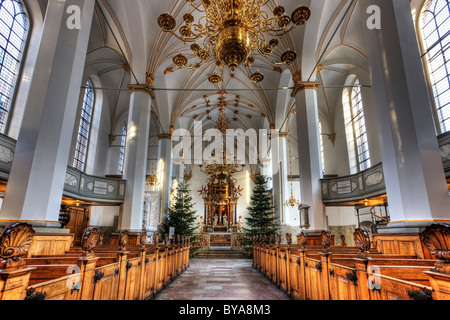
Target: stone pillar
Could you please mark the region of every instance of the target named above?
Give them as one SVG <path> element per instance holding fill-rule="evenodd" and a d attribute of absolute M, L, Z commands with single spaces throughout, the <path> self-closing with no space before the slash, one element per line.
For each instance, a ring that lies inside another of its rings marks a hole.
<path fill-rule="evenodd" d="M 143 225 L 144 198 L 149 135 L 150 122 L 151 98 L 150 94 L 138 86 L 131 86 L 131 90 L 130 105 L 127 130 L 127 145 L 125 157 L 126 162 L 123 175 L 126 182 L 125 198 L 120 212 L 118 229 L 138 232 L 142 230 Z"/>
<path fill-rule="evenodd" d="M 423 72 L 418 45 L 411 13 L 410 0 L 361 0 L 360 4 L 362 20 L 362 27 L 364 31 L 373 90 L 375 111 L 381 149 L 383 166 L 391 219 L 387 232 L 408 232 L 407 227 L 412 232 L 418 232 L 420 228 L 435 221 L 450 220 L 450 203 L 441 156 L 439 150 L 429 97 Z M 378 5 L 381 10 L 381 29 L 370 30 L 367 26 L 367 8 L 371 5 Z"/>
<path fill-rule="evenodd" d="M 282 225 L 286 224 L 287 218 L 288 209 L 283 205 L 288 198 L 289 188 L 288 176 L 289 170 L 289 161 L 287 158 L 288 153 L 287 148 L 287 133 L 279 133 L 278 138 L 279 140 L 278 157 L 279 158 L 275 157 L 279 163 L 273 163 L 273 168 L 276 173 L 273 176 L 273 188 L 275 204 L 277 207 L 276 209 L 277 217 Z"/>
<path fill-rule="evenodd" d="M 171 134 L 163 134 L 158 136 L 159 140 L 159 144 L 158 157 L 159 161 L 158 163 L 161 167 L 160 169 L 163 174 L 161 177 L 160 185 L 161 199 L 160 224 L 164 222 L 168 213 L 169 204 L 170 200 L 170 190 L 172 183 L 172 151 Z"/>
<path fill-rule="evenodd" d="M 326 221 L 325 208 L 322 201 L 321 184 L 322 173 L 320 151 L 319 123 L 317 99 L 317 86 L 314 84 L 303 84 L 297 86 L 293 93 L 296 101 L 296 108 L 297 130 L 299 157 L 299 169 L 301 193 L 301 203 L 310 207 L 309 210 L 309 223 L 312 230 L 316 229 L 321 230 L 326 228 Z"/>
<path fill-rule="evenodd" d="M 32 78 L 26 108 L 18 138 L 4 202 L 0 216 L 0 222 L 19 221 L 27 221 L 38 227 L 60 227 L 58 220 L 73 132 L 82 82 L 83 73 L 94 10 L 95 0 L 49 0 L 34 72 Z M 66 22 L 70 17 L 66 12 L 70 5 L 77 5 L 81 10 L 81 29 L 69 29 Z"/>

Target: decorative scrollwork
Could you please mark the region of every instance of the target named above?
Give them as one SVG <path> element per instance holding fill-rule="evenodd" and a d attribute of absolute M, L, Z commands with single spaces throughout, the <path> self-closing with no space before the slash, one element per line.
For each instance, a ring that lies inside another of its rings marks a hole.
<path fill-rule="evenodd" d="M 16 262 L 21 261 L 23 257 L 26 257 L 31 246 L 33 236 L 35 232 L 30 224 L 22 223 L 15 223 L 5 227 L 0 236 L 0 256 L 2 259 L 9 260 Z"/>
<path fill-rule="evenodd" d="M 357 283 L 358 279 L 355 271 L 349 273 L 347 273 L 346 276 L 348 280 L 352 281 L 355 286 L 357 286 Z"/>
<path fill-rule="evenodd" d="M 267 244 L 268 238 L 268 236 L 267 235 L 263 235 L 262 238 L 262 242 L 263 244 Z"/>
<path fill-rule="evenodd" d="M 125 251 L 126 249 L 126 245 L 128 241 L 129 234 L 127 230 L 121 230 L 119 236 L 119 247 L 121 251 Z"/>
<path fill-rule="evenodd" d="M 277 234 L 276 236 L 277 240 L 277 245 L 280 245 L 282 240 L 282 235 L 281 234 Z"/>
<path fill-rule="evenodd" d="M 359 249 L 359 256 L 367 256 L 369 251 L 371 247 L 371 242 L 369 229 L 362 227 L 361 228 L 357 228 L 353 234 L 356 247 Z"/>
<path fill-rule="evenodd" d="M 292 234 L 290 233 L 286 233 L 286 236 L 287 244 L 290 245 L 292 244 Z"/>
<path fill-rule="evenodd" d="M 301 249 L 305 249 L 307 245 L 307 236 L 306 232 L 302 231 L 298 236 L 297 234 L 297 238 L 298 244 L 303 248 Z"/>
<path fill-rule="evenodd" d="M 156 246 L 159 242 L 159 233 L 155 233 L 154 236 L 153 241 L 154 239 L 154 244 L 156 244 Z"/>
<path fill-rule="evenodd" d="M 323 230 L 322 233 L 322 246 L 324 250 L 328 251 L 330 249 L 331 245 L 331 232 L 328 230 Z"/>
<path fill-rule="evenodd" d="M 169 241 L 169 234 L 165 234 L 164 237 L 164 244 L 167 245 L 168 245 Z"/>
<path fill-rule="evenodd" d="M 408 292 L 408 295 L 411 299 L 419 301 L 429 301 L 433 300 L 431 291 L 423 287 L 421 291 L 416 291 Z"/>
<path fill-rule="evenodd" d="M 97 270 L 95 270 L 95 274 L 93 278 L 93 280 L 94 284 L 95 284 L 99 281 L 104 277 L 104 273 Z"/>
<path fill-rule="evenodd" d="M 81 243 L 82 248 L 84 252 L 88 254 L 93 252 L 93 249 L 99 244 L 100 238 L 100 233 L 98 229 L 94 227 L 88 227 L 84 232 L 82 236 Z"/>
<path fill-rule="evenodd" d="M 316 269 L 320 272 L 322 272 L 322 263 L 320 262 L 316 264 Z"/>
<path fill-rule="evenodd" d="M 44 300 L 46 300 L 45 299 L 47 295 L 44 291 L 44 293 L 40 292 L 36 292 L 36 290 L 35 288 L 31 288 L 26 291 L 26 295 L 25 300 L 31 301 L 36 300 L 34 301 Z"/>
<path fill-rule="evenodd" d="M 429 226 L 420 234 L 420 238 L 422 242 L 429 250 L 431 254 L 435 257 L 440 260 L 446 261 L 448 264 L 450 261 L 450 225 L 446 224 L 434 224 Z"/>
<path fill-rule="evenodd" d="M 148 235 L 146 231 L 145 230 L 140 233 L 139 241 L 141 246 L 145 246 L 147 243 L 147 239 Z"/>

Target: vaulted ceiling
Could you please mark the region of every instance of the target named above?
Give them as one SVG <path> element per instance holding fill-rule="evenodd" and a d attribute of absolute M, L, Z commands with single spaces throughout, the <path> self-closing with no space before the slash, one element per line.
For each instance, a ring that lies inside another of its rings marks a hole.
<path fill-rule="evenodd" d="M 290 13 L 300 6 L 308 6 L 312 15 L 306 24 L 295 29 L 281 39 L 275 58 L 288 48 L 297 51 L 297 59 L 292 65 L 276 68 L 258 56 L 250 72 L 243 66 L 231 74 L 226 68 L 222 75 L 212 60 L 198 68 L 175 70 L 172 57 L 180 52 L 189 58 L 193 57 L 190 48 L 169 34 L 162 32 L 157 22 L 158 15 L 170 12 L 180 23 L 180 18 L 188 9 L 187 0 L 97 0 L 88 51 L 85 75 L 97 75 L 103 89 L 105 105 L 109 108 L 110 133 L 115 132 L 127 114 L 129 103 L 128 85 L 132 83 L 145 83 L 147 73 L 154 75 L 155 98 L 153 102 L 153 110 L 161 133 L 169 131 L 171 125 L 191 129 L 194 121 L 202 121 L 205 129 L 214 126 L 219 114 L 218 102 L 225 101 L 227 117 L 232 121 L 230 128 L 268 128 L 273 124 L 277 130 L 294 132 L 285 125 L 294 123 L 286 120 L 295 108 L 290 89 L 283 88 L 293 86 L 291 73 L 301 69 L 302 81 L 317 81 L 321 83 L 318 93 L 319 114 L 324 126 L 323 132 L 332 134 L 334 130 L 337 108 L 341 108 L 342 89 L 349 75 L 355 74 L 370 86 L 361 21 L 361 13 L 358 0 L 269 0 L 267 6 L 271 9 L 280 4 Z M 258 70 L 264 74 L 264 79 L 258 86 L 251 82 L 248 75 Z M 214 87 L 207 77 L 215 72 L 220 75 L 223 81 L 219 87 Z M 37 0 L 44 5 L 46 0 Z M 189 64 L 195 63 L 194 59 L 190 59 Z"/>
<path fill-rule="evenodd" d="M 154 110 L 165 133 L 171 125 L 191 128 L 193 121 L 203 121 L 205 128 L 215 126 L 219 111 L 218 101 L 226 101 L 226 115 L 232 121 L 231 128 L 268 128 L 272 123 L 279 129 L 289 112 L 293 104 L 289 90 L 274 90 L 278 88 L 291 86 L 290 74 L 301 68 L 303 80 L 320 81 L 324 88 L 319 90 L 319 105 L 321 116 L 329 125 L 332 131 L 334 119 L 334 107 L 340 96 L 339 86 L 343 86 L 347 77 L 356 69 L 367 73 L 363 39 L 361 33 L 358 1 L 314 0 L 311 5 L 309 0 L 287 0 L 279 2 L 290 12 L 302 4 L 311 8 L 311 17 L 305 26 L 300 26 L 282 39 L 275 57 L 289 48 L 296 49 L 298 56 L 297 61 L 288 67 L 276 68 L 258 56 L 250 72 L 261 71 L 264 75 L 264 79 L 259 86 L 249 80 L 250 71 L 243 67 L 231 74 L 226 68 L 222 75 L 212 60 L 197 69 L 186 69 L 176 70 L 172 57 L 181 52 L 189 58 L 192 54 L 188 46 L 169 34 L 162 32 L 157 23 L 157 16 L 167 12 L 177 17 L 188 11 L 185 0 L 158 1 L 154 0 L 98 0 L 89 48 L 86 69 L 87 74 L 95 74 L 99 76 L 110 109 L 112 129 L 127 111 L 129 98 L 127 87 L 132 82 L 144 82 L 146 73 L 153 74 L 155 91 Z M 208 82 L 208 76 L 215 72 L 220 75 L 223 81 L 219 89 Z M 271 0 L 267 4 L 272 10 L 277 3 Z M 318 73 L 314 72 L 316 64 L 323 66 Z"/>

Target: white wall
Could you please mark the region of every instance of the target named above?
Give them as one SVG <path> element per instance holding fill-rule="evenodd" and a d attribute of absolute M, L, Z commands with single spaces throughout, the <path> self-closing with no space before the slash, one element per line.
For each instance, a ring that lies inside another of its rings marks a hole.
<path fill-rule="evenodd" d="M 328 225 L 331 226 L 336 226 L 357 225 L 358 221 L 355 209 L 352 207 L 327 207 L 326 209 L 326 213 L 328 220 Z"/>
<path fill-rule="evenodd" d="M 115 216 L 119 216 L 119 211 L 120 207 L 118 206 L 94 206 L 92 207 L 91 208 L 91 212 L 90 225 L 94 226 L 111 227 L 114 225 L 114 218 Z"/>

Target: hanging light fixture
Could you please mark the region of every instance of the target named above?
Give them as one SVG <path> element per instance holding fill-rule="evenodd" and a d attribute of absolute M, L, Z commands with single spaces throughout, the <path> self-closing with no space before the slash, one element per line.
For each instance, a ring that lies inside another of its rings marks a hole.
<path fill-rule="evenodd" d="M 291 206 L 292 208 L 297 207 L 301 204 L 294 196 L 293 191 L 293 184 L 291 181 L 291 193 L 290 198 L 286 201 L 285 206 L 287 207 Z M 292 177 L 292 163 L 291 148 L 290 143 L 288 138 L 287 144 L 288 142 L 289 154 L 289 158 L 290 174 Z M 289 136 L 289 131 L 288 134 Z"/>
<path fill-rule="evenodd" d="M 277 38 L 286 34 L 298 26 L 305 24 L 310 17 L 310 9 L 304 6 L 298 7 L 290 16 L 286 14 L 284 7 L 279 5 L 273 11 L 268 7 L 269 0 L 185 0 L 189 3 L 190 11 L 183 16 L 183 24 L 177 28 L 177 23 L 174 17 L 167 13 L 160 15 L 158 19 L 158 24 L 164 32 L 170 33 L 184 43 L 192 43 L 191 49 L 195 57 L 201 61 L 194 66 L 195 69 L 212 57 L 221 71 L 225 65 L 233 73 L 242 63 L 249 70 L 254 62 L 253 51 L 257 51 L 274 65 L 289 64 L 296 60 L 297 54 L 291 48 L 282 53 L 280 61 L 274 61 L 270 56 L 277 49 L 279 42 Z M 194 68 L 188 65 L 188 59 L 182 54 L 178 54 L 175 60 L 178 68 Z M 197 12 L 200 16 L 196 22 L 194 16 Z M 253 80 L 262 79 L 258 73 Z"/>

